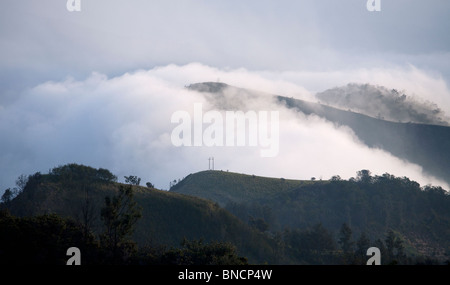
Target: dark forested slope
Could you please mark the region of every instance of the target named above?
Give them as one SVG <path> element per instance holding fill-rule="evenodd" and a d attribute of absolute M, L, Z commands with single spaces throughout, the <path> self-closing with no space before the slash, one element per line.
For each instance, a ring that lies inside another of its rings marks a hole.
<path fill-rule="evenodd" d="M 434 251 L 442 255 L 450 248 L 450 197 L 446 191 L 439 187 L 422 187 L 417 183 L 405 177 L 397 177 L 387 174 L 380 176 L 371 176 L 370 171 L 363 170 L 358 172 L 356 177 L 347 181 L 336 177 L 329 181 L 300 181 L 261 177 L 217 171 L 209 171 L 192 174 L 170 191 L 203 197 L 225 205 L 225 208 L 243 220 L 251 223 L 258 220 L 265 223 L 270 231 L 280 231 L 286 228 L 304 229 L 319 223 L 332 232 L 337 232 L 343 223 L 349 224 L 355 234 L 364 232 L 374 239 L 382 239 L 388 230 L 393 230 L 400 234 L 409 246 L 418 252 L 430 254 Z"/>

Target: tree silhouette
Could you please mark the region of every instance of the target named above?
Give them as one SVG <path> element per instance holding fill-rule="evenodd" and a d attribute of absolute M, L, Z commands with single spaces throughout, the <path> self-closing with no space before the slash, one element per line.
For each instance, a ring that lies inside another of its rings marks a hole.
<path fill-rule="evenodd" d="M 361 170 L 357 172 L 357 181 L 361 182 L 362 183 L 367 184 L 371 182 L 372 180 L 371 172 L 368 170 Z"/>
<path fill-rule="evenodd" d="M 141 212 L 142 210 L 133 199 L 133 190 L 131 185 L 125 187 L 121 185 L 119 189 L 119 193 L 111 198 L 109 197 L 105 197 L 105 205 L 101 210 L 101 217 L 104 223 L 105 229 L 100 239 L 104 246 L 109 249 L 113 262 L 122 262 L 123 260 L 128 258 L 134 249 L 135 245 L 129 238 L 133 232 L 135 224 L 142 215 Z"/>
<path fill-rule="evenodd" d="M 338 243 L 340 244 L 342 249 L 344 253 L 348 253 L 353 252 L 354 242 L 352 239 L 352 231 L 350 227 L 349 227 L 347 223 L 343 223 L 340 230 L 340 235 Z"/>
<path fill-rule="evenodd" d="M 352 261 L 354 254 L 353 250 L 355 242 L 352 239 L 352 231 L 350 227 L 349 227 L 347 223 L 343 223 L 341 227 L 339 237 L 338 243 L 339 243 L 343 251 L 344 263 L 348 263 L 352 262 Z"/>
<path fill-rule="evenodd" d="M 17 178 L 15 182 L 18 189 L 17 190 L 19 193 L 23 191 L 27 183 L 29 178 L 26 175 L 22 174 Z"/>
<path fill-rule="evenodd" d="M 125 183 L 132 185 L 134 185 L 139 186 L 141 181 L 141 178 L 140 178 L 136 176 L 131 175 L 129 176 L 124 176 L 125 180 Z"/>
<path fill-rule="evenodd" d="M 367 249 L 371 247 L 370 244 L 370 240 L 366 233 L 364 232 L 362 232 L 359 238 L 356 243 L 356 247 L 355 256 L 357 260 L 356 262 L 359 264 L 365 264 L 365 262 L 367 258 Z"/>
<path fill-rule="evenodd" d="M 95 211 L 95 207 L 92 200 L 91 195 L 91 190 L 89 186 L 83 185 L 84 191 L 84 195 L 85 195 L 83 204 L 81 206 L 81 223 L 83 230 L 84 235 L 86 238 L 90 234 L 92 230 L 93 224 L 96 218 Z"/>
<path fill-rule="evenodd" d="M 392 264 L 396 264 L 401 263 L 404 259 L 405 258 L 403 242 L 401 238 L 396 235 L 392 230 L 388 230 L 386 238 L 385 241 L 387 257 L 391 265 Z"/>
<path fill-rule="evenodd" d="M 12 191 L 8 187 L 8 190 L 7 188 L 1 198 L 1 202 L 5 205 L 6 208 L 8 208 L 13 197 L 14 196 Z"/>

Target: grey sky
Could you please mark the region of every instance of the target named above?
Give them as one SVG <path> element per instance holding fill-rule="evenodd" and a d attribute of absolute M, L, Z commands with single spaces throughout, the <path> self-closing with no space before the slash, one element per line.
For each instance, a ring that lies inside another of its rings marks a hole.
<path fill-rule="evenodd" d="M 116 162 L 109 161 L 107 151 L 126 151 L 127 143 L 108 148 L 101 148 L 129 125 L 123 121 L 100 123 L 113 118 L 111 114 L 100 112 L 95 124 L 86 121 L 86 110 L 100 110 L 103 105 L 104 93 L 92 92 L 97 98 L 73 102 L 86 107 L 75 112 L 66 111 L 74 117 L 65 118 L 61 113 L 50 111 L 46 119 L 46 109 L 59 108 L 66 110 L 63 97 L 52 97 L 41 92 L 50 86 L 56 94 L 77 96 L 77 90 L 63 91 L 74 83 L 81 85 L 80 92 L 89 92 L 97 89 L 91 86 L 94 71 L 106 75 L 108 79 L 98 81 L 114 87 L 114 76 L 119 81 L 127 79 L 124 73 L 163 67 L 151 73 L 155 86 L 176 85 L 183 86 L 194 81 L 222 80 L 245 87 L 256 89 L 264 87 L 265 91 L 309 95 L 301 88 L 314 92 L 357 81 L 388 85 L 397 84 L 396 88 L 412 88 L 434 102 L 449 105 L 443 110 L 450 110 L 448 87 L 450 80 L 450 0 L 381 0 L 382 12 L 367 12 L 365 0 L 308 0 L 304 1 L 234 0 L 221 1 L 193 0 L 171 0 L 159 1 L 137 0 L 81 0 L 82 12 L 67 12 L 65 0 L 3 0 L 0 5 L 0 112 L 2 137 L 0 143 L 0 192 L 13 184 L 14 178 L 23 173 L 28 174 L 73 161 L 120 170 Z M 128 87 L 122 98 L 113 91 L 114 104 L 122 106 L 130 89 Z M 167 168 L 145 170 L 163 175 L 175 167 L 168 164 Z M 58 155 L 52 156 L 52 150 L 64 151 L 63 144 L 68 146 L 60 161 Z M 178 87 L 171 86 L 166 93 L 173 100 Z M 65 130 L 57 129 L 51 118 L 60 121 Z M 79 143 L 77 134 L 90 137 Z M 49 143 L 43 135 L 47 134 L 56 141 Z M 184 169 L 177 169 L 177 175 L 183 175 Z M 148 94 L 157 94 L 157 89 L 151 89 Z M 188 67 L 171 68 L 171 64 Z M 195 76 L 191 74 L 192 70 L 199 70 Z M 73 140 L 77 142 L 69 152 Z M 144 160 L 135 165 L 146 165 Z M 327 173 L 339 174 L 331 169 Z M 200 63 L 198 67 L 189 63 Z M 125 158 L 127 153 L 119 153 Z"/>
<path fill-rule="evenodd" d="M 448 76 L 448 67 L 442 63 L 449 59 L 450 2 L 443 0 L 410 0 L 382 1 L 382 12 L 367 12 L 365 0 L 254 1 L 213 1 L 195 0 L 142 1 L 81 0 L 82 12 L 68 12 L 63 0 L 21 1 L 2 1 L 0 16 L 1 75 L 9 84 L 20 85 L 23 80 L 33 82 L 43 79 L 61 79 L 68 75 L 85 77 L 93 70 L 107 74 L 119 75 L 129 70 L 152 67 L 171 63 L 182 64 L 197 62 L 217 67 L 247 68 L 261 70 L 323 70 L 363 66 L 410 63 L 439 71 Z"/>

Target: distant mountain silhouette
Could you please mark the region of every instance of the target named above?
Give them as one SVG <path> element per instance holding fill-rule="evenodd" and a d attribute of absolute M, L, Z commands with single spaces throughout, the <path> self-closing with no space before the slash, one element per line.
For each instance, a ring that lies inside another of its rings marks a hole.
<path fill-rule="evenodd" d="M 360 84 L 350 83 L 345 86 L 332 88 L 316 94 L 316 97 L 322 102 L 330 106 L 336 107 L 340 109 L 350 109 L 362 114 L 381 119 L 395 122 L 428 124 L 437 125 L 449 126 L 449 119 L 441 109 L 435 104 L 428 101 L 423 101 L 407 95 L 395 89 L 390 90 L 382 86 L 376 86 L 368 84 Z"/>

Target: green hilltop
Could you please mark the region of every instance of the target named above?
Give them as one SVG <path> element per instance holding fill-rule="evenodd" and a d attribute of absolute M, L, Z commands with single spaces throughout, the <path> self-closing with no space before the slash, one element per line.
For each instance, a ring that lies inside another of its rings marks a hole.
<path fill-rule="evenodd" d="M 15 227 L 30 227 L 30 220 L 21 220 L 36 217 L 32 222 L 46 229 L 53 227 L 67 228 L 76 232 L 70 225 L 89 225 L 90 234 L 99 236 L 104 229 L 100 213 L 105 204 L 105 197 L 113 197 L 125 187 L 130 187 L 137 205 L 142 211 L 131 238 L 138 246 L 138 260 L 152 256 L 160 256 L 164 259 L 150 259 L 157 263 L 167 259 L 178 264 L 193 264 L 193 253 L 198 263 L 207 262 L 236 264 L 237 256 L 245 257 L 252 264 L 364 264 L 367 259 L 366 248 L 373 246 L 379 247 L 386 263 L 419 264 L 444 262 L 450 253 L 450 196 L 442 188 L 429 186 L 423 187 L 405 177 L 396 177 L 392 175 L 372 176 L 369 170 L 360 170 L 354 178 L 343 180 L 336 176 L 329 180 L 306 181 L 264 177 L 220 171 L 207 171 L 191 174 L 167 191 L 136 185 L 127 185 L 117 182 L 117 178 L 107 170 L 74 164 L 53 168 L 48 174 L 37 173 L 29 176 L 25 187 L 12 199 L 3 196 L 0 209 L 7 209 L 15 219 L 0 213 L 0 228 L 10 230 Z M 59 247 L 64 247 L 65 243 L 53 233 L 51 237 Z M 5 236 L 0 235 L 0 242 L 5 238 L 5 243 L 14 243 Z M 54 217 L 73 221 L 68 224 Z M 47 240 L 41 236 L 48 245 L 54 243 Z"/>
<path fill-rule="evenodd" d="M 200 197 L 216 202 L 223 206 L 231 202 L 248 202 L 270 197 L 289 190 L 311 183 L 311 181 L 304 181 L 279 178 L 273 178 L 222 171 L 204 171 L 191 174 L 175 185 L 169 191 L 173 193 L 181 193 L 193 196 Z"/>
<path fill-rule="evenodd" d="M 193 240 L 229 242 L 238 247 L 239 253 L 248 258 L 250 262 L 265 263 L 270 256 L 263 252 L 264 248 L 270 247 L 270 240 L 261 233 L 253 229 L 214 202 L 200 198 L 141 186 L 132 185 L 134 196 L 137 203 L 142 209 L 142 218 L 137 222 L 133 240 L 141 247 L 152 246 L 178 247 L 184 239 Z M 27 185 L 23 191 L 9 203 L 8 208 L 11 214 L 20 217 L 27 217 L 52 214 L 82 222 L 83 218 L 83 211 L 88 204 L 92 217 L 92 223 L 91 228 L 94 233 L 100 233 L 102 229 L 100 210 L 104 203 L 105 197 L 115 195 L 123 184 L 116 182 L 117 178 L 112 175 L 107 179 L 99 178 L 96 169 L 81 165 L 71 164 L 53 169 L 49 174 L 43 174 L 37 173 L 29 177 Z"/>
<path fill-rule="evenodd" d="M 396 177 L 392 175 L 372 176 L 369 171 L 363 170 L 357 173 L 357 177 L 349 180 L 343 180 L 336 176 L 329 180 L 304 181 L 262 177 L 217 171 L 206 171 L 190 175 L 169 191 L 205 198 L 218 203 L 245 222 L 250 223 L 257 221 L 264 222 L 269 231 L 282 231 L 286 229 L 304 229 L 320 223 L 331 232 L 337 233 L 343 223 L 350 225 L 355 235 L 366 233 L 374 240 L 384 238 L 386 231 L 393 230 L 401 236 L 411 253 L 417 254 L 438 255 L 443 258 L 450 253 L 450 196 L 443 188 L 428 186 L 422 187 L 417 183 L 405 177 Z"/>

